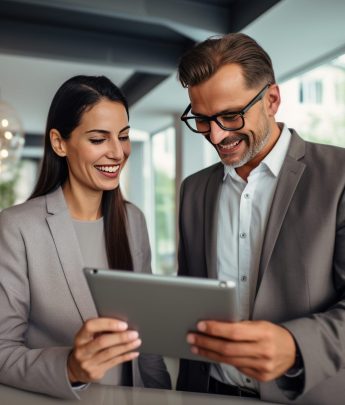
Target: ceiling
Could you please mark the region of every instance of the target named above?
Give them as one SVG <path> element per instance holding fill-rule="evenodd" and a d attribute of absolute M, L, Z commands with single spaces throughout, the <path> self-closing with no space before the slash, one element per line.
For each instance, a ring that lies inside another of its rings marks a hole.
<path fill-rule="evenodd" d="M 280 0 L 97 0 L 0 0 L 0 98 L 10 103 L 19 113 L 28 136 L 27 147 L 36 143 L 35 134 L 42 134 L 49 105 L 54 93 L 63 81 L 76 74 L 105 74 L 122 88 L 130 102 L 131 125 L 152 133 L 170 124 L 174 114 L 180 114 L 187 102 L 187 93 L 176 81 L 176 67 L 181 54 L 195 43 L 215 34 L 242 31 L 251 35 L 265 48 L 272 57 L 278 79 L 282 80 L 308 68 L 344 50 L 345 40 L 343 21 L 345 14 L 345 2 L 341 0 Z"/>

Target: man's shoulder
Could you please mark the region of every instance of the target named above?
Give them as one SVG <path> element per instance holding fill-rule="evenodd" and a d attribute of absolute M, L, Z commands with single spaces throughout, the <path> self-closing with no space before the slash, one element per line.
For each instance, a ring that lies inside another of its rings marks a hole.
<path fill-rule="evenodd" d="M 345 148 L 342 147 L 305 140 L 295 132 L 297 131 L 290 128 L 292 136 L 289 148 L 288 155 L 305 163 L 309 168 L 317 170 L 324 169 L 332 171 L 337 167 L 345 167 Z"/>
<path fill-rule="evenodd" d="M 306 141 L 306 153 L 305 158 L 310 160 L 314 165 L 329 166 L 334 168 L 336 166 L 341 167 L 345 167 L 345 148 L 337 146 Z"/>

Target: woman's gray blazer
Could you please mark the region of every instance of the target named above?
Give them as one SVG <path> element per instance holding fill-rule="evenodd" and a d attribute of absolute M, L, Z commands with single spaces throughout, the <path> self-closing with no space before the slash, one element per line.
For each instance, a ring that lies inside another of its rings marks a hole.
<path fill-rule="evenodd" d="M 66 362 L 72 346 L 74 337 L 84 321 L 97 316 L 96 310 L 82 271 L 83 261 L 74 229 L 61 188 L 51 193 L 5 210 L 0 213 L 0 383 L 63 398 L 76 398 L 78 394 L 71 388 L 67 375 Z M 127 208 L 129 241 L 135 272 L 151 272 L 150 262 L 151 256 L 145 220 L 139 209 L 128 203 Z M 133 385 L 159 388 L 170 388 L 170 378 L 161 357 L 150 355 L 142 355 L 132 363 Z"/>

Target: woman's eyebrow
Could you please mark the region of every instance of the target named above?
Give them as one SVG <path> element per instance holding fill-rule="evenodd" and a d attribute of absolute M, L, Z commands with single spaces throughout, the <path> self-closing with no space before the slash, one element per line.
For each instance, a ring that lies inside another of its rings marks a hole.
<path fill-rule="evenodd" d="M 128 125 L 126 126 L 119 131 L 119 133 L 121 133 L 128 129 L 130 129 L 130 126 Z"/>
<path fill-rule="evenodd" d="M 110 131 L 102 129 L 92 129 L 90 130 L 89 130 L 85 132 L 86 134 L 94 132 L 105 134 L 110 134 Z"/>
<path fill-rule="evenodd" d="M 112 134 L 110 133 L 112 132 L 107 130 L 101 129 L 100 129 L 94 128 L 96 129 L 92 129 L 85 132 L 87 134 L 92 133 L 94 132 L 103 134 L 108 135 Z M 126 126 L 119 131 L 119 133 L 121 133 L 125 131 L 131 127 L 128 125 Z"/>

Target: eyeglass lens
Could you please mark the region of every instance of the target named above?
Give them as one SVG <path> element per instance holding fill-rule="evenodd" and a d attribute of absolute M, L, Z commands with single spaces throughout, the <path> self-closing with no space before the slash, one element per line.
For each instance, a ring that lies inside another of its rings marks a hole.
<path fill-rule="evenodd" d="M 239 114 L 234 115 L 230 114 L 223 114 L 225 115 L 220 115 L 213 119 L 215 121 L 224 129 L 233 130 L 240 129 L 243 125 L 243 117 Z M 210 119 L 201 117 L 194 117 L 188 119 L 188 123 L 191 128 L 192 129 L 199 132 L 206 133 L 210 131 Z"/>

